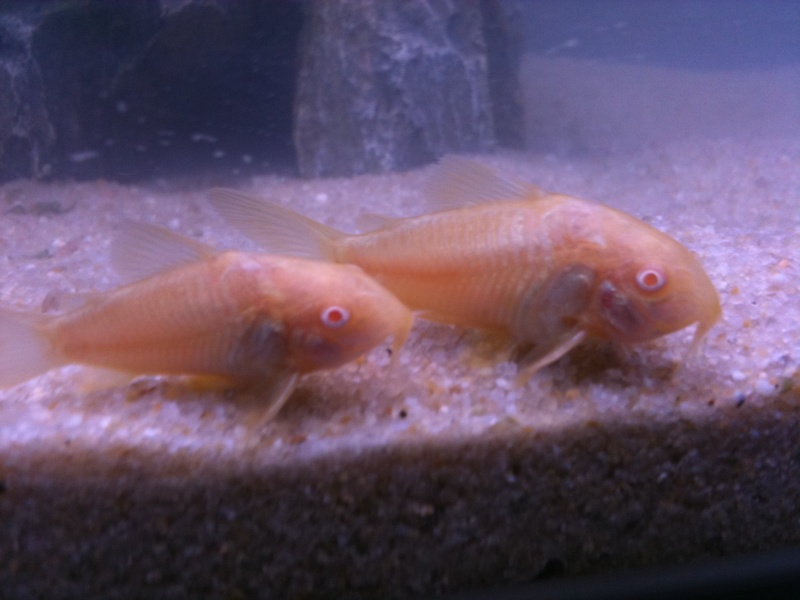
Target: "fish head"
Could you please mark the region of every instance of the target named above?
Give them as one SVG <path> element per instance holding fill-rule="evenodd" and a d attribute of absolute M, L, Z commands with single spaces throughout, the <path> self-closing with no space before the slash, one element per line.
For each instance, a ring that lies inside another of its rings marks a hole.
<path fill-rule="evenodd" d="M 594 322 L 590 332 L 599 337 L 625 343 L 643 342 L 677 331 L 693 324 L 697 325 L 690 353 L 720 317 L 721 311 L 718 293 L 696 256 L 674 239 L 638 221 L 636 226 L 630 227 L 625 233 L 624 243 L 616 244 L 600 269 L 592 313 Z"/>
<path fill-rule="evenodd" d="M 399 351 L 406 339 L 413 321 L 412 312 L 391 293 L 356 266 L 306 261 L 304 277 L 297 277 L 301 287 L 295 291 L 295 300 L 284 321 L 287 329 L 291 360 L 298 372 L 308 372 L 320 369 L 334 368 L 353 360 L 392 336 L 394 352 Z"/>

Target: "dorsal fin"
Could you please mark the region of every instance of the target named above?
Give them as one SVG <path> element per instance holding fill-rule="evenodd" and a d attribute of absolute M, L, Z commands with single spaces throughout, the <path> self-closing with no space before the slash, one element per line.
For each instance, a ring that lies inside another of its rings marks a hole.
<path fill-rule="evenodd" d="M 238 229 L 268 252 L 295 256 L 319 260 L 335 260 L 336 251 L 335 247 L 337 240 L 347 235 L 341 232 L 279 205 L 238 191 L 222 188 L 213 188 L 210 192 L 211 205 L 230 224 Z"/>
<path fill-rule="evenodd" d="M 441 210 L 508 200 L 536 200 L 549 195 L 533 184 L 508 176 L 493 168 L 470 159 L 450 155 L 441 158 L 436 171 L 429 183 L 426 190 L 430 198 L 436 203 Z"/>
<path fill-rule="evenodd" d="M 406 220 L 402 218 L 373 213 L 364 213 L 356 219 L 356 224 L 360 231 L 365 232 L 391 228 Z"/>
<path fill-rule="evenodd" d="M 40 309 L 42 313 L 59 312 L 70 312 L 81 308 L 95 301 L 103 295 L 103 292 L 69 292 L 57 290 L 50 290 L 42 301 Z"/>
<path fill-rule="evenodd" d="M 178 266 L 207 258 L 218 253 L 215 249 L 196 240 L 157 226 L 139 222 L 126 221 L 122 226 L 119 236 L 112 242 L 111 257 L 113 266 L 126 282 L 138 281 Z"/>

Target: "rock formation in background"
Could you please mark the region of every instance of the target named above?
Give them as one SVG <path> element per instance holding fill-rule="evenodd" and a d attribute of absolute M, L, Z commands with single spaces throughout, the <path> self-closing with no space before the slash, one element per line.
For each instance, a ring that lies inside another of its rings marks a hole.
<path fill-rule="evenodd" d="M 200 185 L 217 184 L 236 173 L 295 172 L 294 152 L 291 143 L 291 105 L 294 88 L 294 57 L 302 19 L 301 5 L 293 0 L 145 0 L 32 0 L 0 3 L 0 177 L 106 178 L 125 181 L 177 175 Z"/>
<path fill-rule="evenodd" d="M 44 94 L 42 78 L 37 62 L 31 56 L 30 22 L 25 14 L 0 14 L 0 181 L 20 176 L 41 176 L 47 174 L 46 156 L 55 139 L 55 132 L 48 117 L 44 102 Z"/>
<path fill-rule="evenodd" d="M 479 0 L 345 0 L 338 2 L 315 0 L 310 3 L 300 48 L 298 83 L 294 106 L 294 137 L 300 174 L 311 177 L 406 169 L 430 162 L 445 152 L 487 151 L 495 139 L 488 87 L 486 50 Z"/>
<path fill-rule="evenodd" d="M 522 6 L 518 2 L 507 0 L 482 0 L 482 14 L 487 50 L 488 83 L 495 131 L 495 138 L 499 146 L 522 150 L 525 146 L 525 134 L 524 107 L 520 78 L 520 70 L 522 55 L 524 49 L 523 22 L 525 17 Z"/>
<path fill-rule="evenodd" d="M 18 177 L 103 178 L 125 181 L 179 175 L 199 185 L 223 183 L 226 177 L 239 174 L 280 172 L 308 176 L 343 175 L 411 168 L 431 161 L 448 152 L 484 151 L 496 144 L 516 146 L 513 137 L 523 131 L 516 73 L 519 57 L 512 0 L 309 0 L 143 0 L 115 2 L 104 0 L 51 0 L 0 2 L 0 181 Z"/>

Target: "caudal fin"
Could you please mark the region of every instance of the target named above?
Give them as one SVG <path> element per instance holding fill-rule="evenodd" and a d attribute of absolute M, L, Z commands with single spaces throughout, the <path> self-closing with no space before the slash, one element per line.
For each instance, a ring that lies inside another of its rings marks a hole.
<path fill-rule="evenodd" d="M 0 310 L 0 388 L 10 387 L 42 374 L 51 369 L 60 366 L 51 345 L 42 330 L 42 324 L 47 317 L 5 310 Z"/>
<path fill-rule="evenodd" d="M 229 189 L 215 188 L 210 191 L 211 202 L 216 211 L 229 223 L 262 247 L 267 252 L 320 260 L 336 261 L 336 241 L 347 234 L 343 233 L 276 204 Z"/>

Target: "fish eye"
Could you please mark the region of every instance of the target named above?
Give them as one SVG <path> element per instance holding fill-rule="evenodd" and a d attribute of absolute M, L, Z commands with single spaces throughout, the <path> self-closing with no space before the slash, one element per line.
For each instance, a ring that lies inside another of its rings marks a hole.
<path fill-rule="evenodd" d="M 330 306 L 323 310 L 320 316 L 322 323 L 329 328 L 338 328 L 344 326 L 349 321 L 350 317 L 349 311 L 343 307 L 337 306 Z"/>
<path fill-rule="evenodd" d="M 666 277 L 659 269 L 653 268 L 647 268 L 637 272 L 636 279 L 637 284 L 642 291 L 653 292 L 660 290 L 666 283 Z"/>

